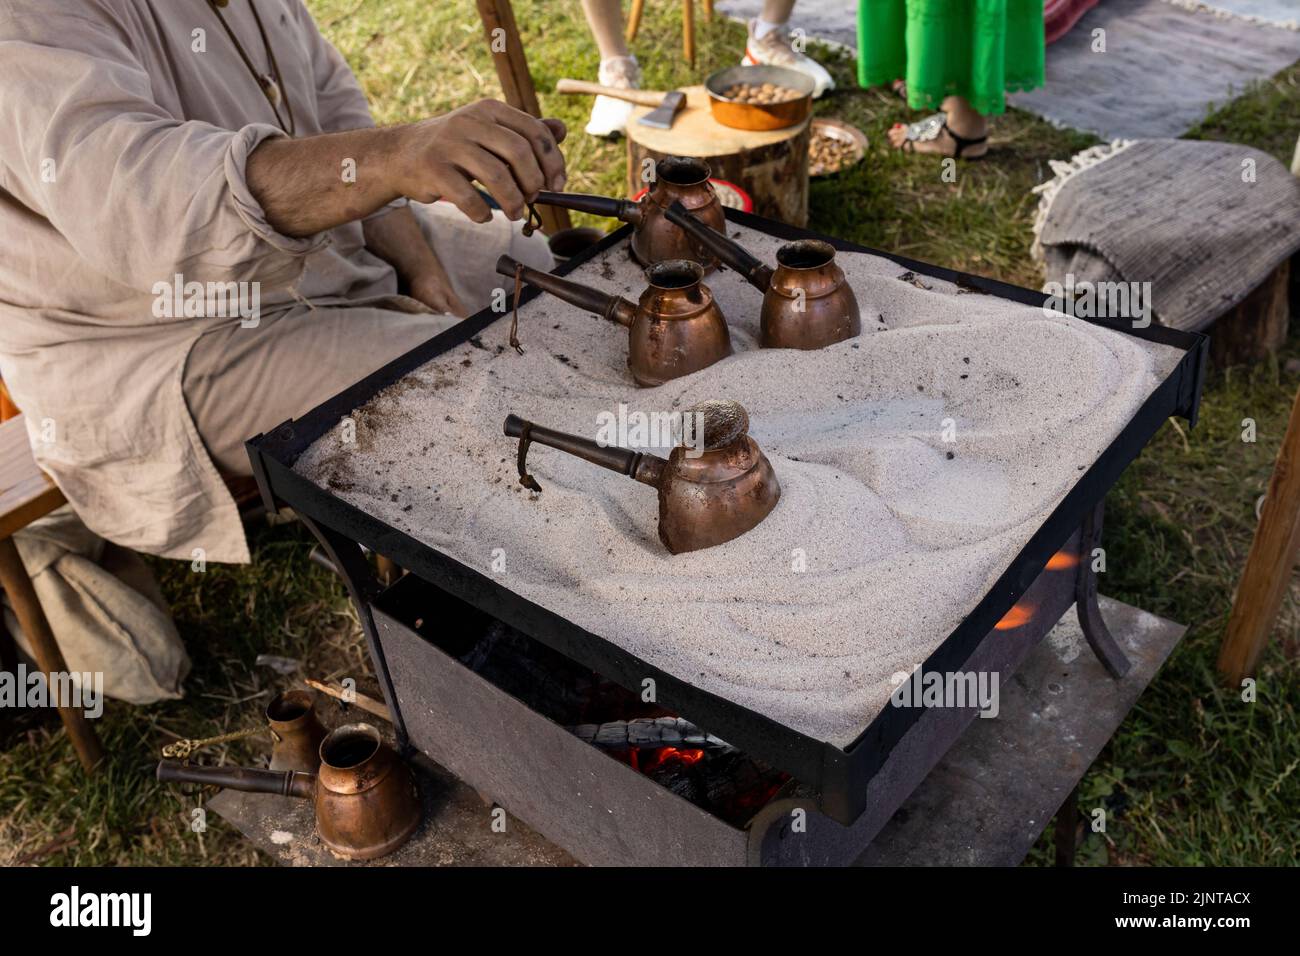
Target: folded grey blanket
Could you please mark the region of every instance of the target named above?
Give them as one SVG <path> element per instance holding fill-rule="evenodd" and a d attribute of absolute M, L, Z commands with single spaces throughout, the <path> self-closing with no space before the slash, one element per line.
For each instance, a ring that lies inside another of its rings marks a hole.
<path fill-rule="evenodd" d="M 1300 180 L 1269 154 L 1236 144 L 1185 140 L 1148 140 L 1097 146 L 1076 155 L 1069 163 L 1052 162 L 1055 178 L 1035 189 L 1040 195 L 1034 254 L 1044 262 L 1047 283 L 1147 283 L 1154 320 L 1179 329 L 1200 330 L 1241 301 L 1300 246 Z"/>

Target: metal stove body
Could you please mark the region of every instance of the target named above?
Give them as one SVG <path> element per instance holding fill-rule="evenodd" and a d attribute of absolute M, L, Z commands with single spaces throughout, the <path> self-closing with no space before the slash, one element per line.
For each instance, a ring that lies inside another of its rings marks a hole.
<path fill-rule="evenodd" d="M 431 340 L 307 414 L 247 443 L 250 457 L 267 508 L 288 504 L 312 531 L 349 586 L 401 744 L 423 752 L 582 860 L 594 864 L 840 865 L 854 861 L 976 716 L 976 709 L 886 707 L 847 748 L 818 741 L 670 675 L 369 515 L 294 472 L 296 457 L 355 407 L 443 351 L 463 343 L 502 316 L 486 310 Z M 1157 327 L 1138 330 L 1098 320 L 1112 329 L 1180 347 L 1185 356 L 1047 519 L 983 599 L 922 666 L 924 673 L 997 672 L 1003 682 L 1074 603 L 1090 646 L 1114 676 L 1122 676 L 1128 664 L 1098 612 L 1092 552 L 1099 545 L 1103 496 L 1167 417 L 1195 419 L 1208 348 L 1205 336 Z M 542 648 L 634 692 L 652 677 L 661 706 L 792 778 L 743 825 L 725 821 L 606 754 L 469 668 L 447 649 L 438 635 L 484 627 L 499 620 Z M 729 210 L 732 220 L 788 239 L 821 238 L 842 249 L 884 256 L 912 270 L 1025 304 L 1043 306 L 1045 295 L 860 247 Z M 382 587 L 365 556 L 365 549 L 387 557 L 410 573 L 389 588 Z M 557 271 L 567 272 L 628 235 L 626 227 Z"/>

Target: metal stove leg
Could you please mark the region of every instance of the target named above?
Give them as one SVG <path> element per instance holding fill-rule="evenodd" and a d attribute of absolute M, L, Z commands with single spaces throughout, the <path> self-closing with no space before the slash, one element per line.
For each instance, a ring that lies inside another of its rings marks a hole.
<path fill-rule="evenodd" d="M 370 609 L 370 600 L 380 591 L 380 586 L 359 544 L 334 530 L 321 526 L 299 512 L 298 517 L 317 539 L 330 562 L 343 579 L 356 609 L 365 635 L 369 651 L 394 728 L 400 751 L 404 754 L 409 750 L 409 741 Z"/>
<path fill-rule="evenodd" d="M 1080 534 L 1079 569 L 1076 587 L 1076 608 L 1083 633 L 1093 651 L 1111 676 L 1117 679 L 1125 676 L 1133 665 L 1108 630 L 1099 609 L 1097 575 L 1092 566 L 1092 554 L 1094 549 L 1100 546 L 1104 500 L 1084 519 Z"/>

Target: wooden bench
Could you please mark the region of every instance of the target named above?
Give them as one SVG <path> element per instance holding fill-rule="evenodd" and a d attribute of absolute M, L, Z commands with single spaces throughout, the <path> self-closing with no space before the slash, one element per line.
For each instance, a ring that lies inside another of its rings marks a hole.
<path fill-rule="evenodd" d="M 31 645 L 37 664 L 46 675 L 67 671 L 67 667 L 11 536 L 64 504 L 66 499 L 52 481 L 37 465 L 32 454 L 23 419 L 20 415 L 0 423 L 0 586 L 8 596 L 16 617 Z M 99 740 L 81 709 L 60 706 L 59 714 L 83 767 L 89 772 L 103 759 L 104 753 Z M 12 641 L 6 632 L 2 640 Z"/>

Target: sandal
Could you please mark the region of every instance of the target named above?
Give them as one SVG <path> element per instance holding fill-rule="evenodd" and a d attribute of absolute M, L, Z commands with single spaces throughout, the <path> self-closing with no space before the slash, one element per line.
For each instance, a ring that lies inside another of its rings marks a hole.
<path fill-rule="evenodd" d="M 945 113 L 937 113 L 906 126 L 906 138 L 901 148 L 905 152 L 915 152 L 914 142 L 930 142 L 935 140 L 945 131 L 955 144 L 955 151 L 952 158 L 961 158 L 965 149 L 988 142 L 988 134 L 975 138 L 962 137 L 948 126 Z M 967 157 L 971 159 L 978 159 L 983 157 Z"/>

